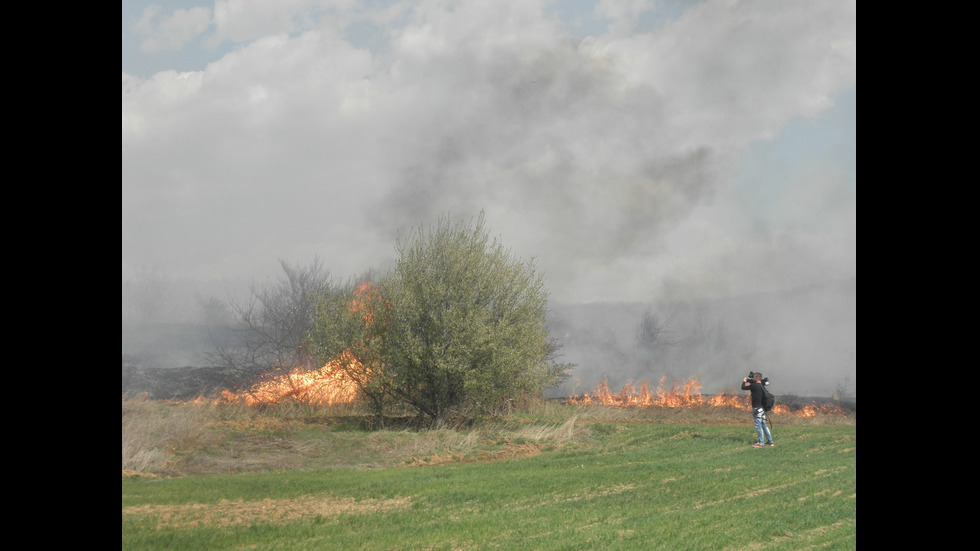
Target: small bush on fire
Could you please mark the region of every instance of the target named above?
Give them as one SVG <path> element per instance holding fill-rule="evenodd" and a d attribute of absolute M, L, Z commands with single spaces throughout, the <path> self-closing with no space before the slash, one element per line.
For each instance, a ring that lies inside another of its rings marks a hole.
<path fill-rule="evenodd" d="M 572 365 L 556 363 L 557 343 L 547 335 L 546 320 L 548 294 L 531 262 L 521 261 L 488 235 L 482 212 L 473 225 L 452 222 L 447 216 L 440 219 L 436 227 L 414 231 L 410 240 L 398 240 L 396 267 L 375 282 L 360 282 L 338 292 L 324 293 L 314 310 L 313 326 L 308 344 L 315 359 L 323 364 L 339 360 L 338 368 L 357 385 L 377 416 L 393 405 L 408 406 L 432 423 L 456 412 L 491 413 L 522 396 L 535 395 L 565 379 Z"/>

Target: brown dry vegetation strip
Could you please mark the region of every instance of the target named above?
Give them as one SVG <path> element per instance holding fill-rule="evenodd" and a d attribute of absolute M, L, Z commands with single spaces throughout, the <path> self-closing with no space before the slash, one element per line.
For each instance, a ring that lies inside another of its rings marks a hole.
<path fill-rule="evenodd" d="M 413 457 L 404 463 L 409 466 L 431 466 L 455 463 L 489 462 L 524 457 L 533 457 L 541 454 L 544 447 L 560 448 L 561 444 L 550 444 L 528 443 L 519 444 L 507 443 L 501 449 L 494 451 L 479 450 L 473 456 L 450 450 L 444 453 L 421 458 Z"/>
<path fill-rule="evenodd" d="M 287 523 L 306 517 L 329 516 L 345 513 L 369 513 L 393 509 L 410 507 L 411 501 L 409 497 L 386 500 L 367 499 L 358 501 L 352 498 L 305 497 L 294 499 L 266 499 L 255 502 L 233 501 L 223 500 L 215 504 L 145 505 L 124 508 L 122 512 L 124 518 L 142 518 L 156 521 L 157 529 L 194 527 L 203 526 L 224 527 L 262 522 L 267 523 Z"/>
<path fill-rule="evenodd" d="M 160 478 L 160 476 L 156 474 L 152 473 L 144 473 L 131 469 L 122 469 L 122 477 L 126 478 L 124 477 Z"/>

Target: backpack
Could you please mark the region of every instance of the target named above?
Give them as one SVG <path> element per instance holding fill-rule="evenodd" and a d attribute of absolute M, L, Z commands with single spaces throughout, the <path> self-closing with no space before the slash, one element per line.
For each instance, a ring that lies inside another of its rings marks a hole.
<path fill-rule="evenodd" d="M 762 386 L 764 396 L 763 396 L 762 400 L 762 406 L 765 412 L 769 412 L 773 409 L 775 402 L 775 398 L 769 391 L 766 385 L 764 383 Z"/>

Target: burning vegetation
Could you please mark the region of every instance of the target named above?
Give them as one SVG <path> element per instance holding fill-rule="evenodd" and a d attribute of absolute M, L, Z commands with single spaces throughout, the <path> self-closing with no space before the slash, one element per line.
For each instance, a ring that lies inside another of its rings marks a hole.
<path fill-rule="evenodd" d="M 242 402 L 248 405 L 268 405 L 290 402 L 311 405 L 322 405 L 329 406 L 354 403 L 357 399 L 358 391 L 357 385 L 347 377 L 341 367 L 343 362 L 357 361 L 344 356 L 317 369 L 313 370 L 297 368 L 290 372 L 267 379 L 246 390 L 237 392 L 225 390 L 221 394 L 221 400 L 228 402 Z"/>
<path fill-rule="evenodd" d="M 290 402 L 315 406 L 352 405 L 358 400 L 358 387 L 352 380 L 346 377 L 342 366 L 342 362 L 357 362 L 346 354 L 316 370 L 299 369 L 265 380 L 244 391 L 236 392 L 226 390 L 221 393 L 221 401 L 240 402 L 250 405 L 270 405 Z M 747 411 L 751 410 L 749 394 L 730 394 L 724 392 L 712 395 L 701 395 L 702 384 L 694 376 L 682 384 L 675 380 L 668 389 L 664 376 L 655 389 L 651 389 L 647 381 L 642 379 L 637 386 L 630 382 L 617 392 L 613 392 L 606 381 L 600 382 L 594 390 L 565 400 L 568 404 L 597 405 L 618 407 L 653 408 L 727 407 Z M 792 408 L 785 404 L 777 403 L 773 410 L 773 414 L 786 414 L 801 417 L 813 417 L 821 415 L 847 415 L 839 404 L 808 404 Z"/>
<path fill-rule="evenodd" d="M 734 408 L 751 412 L 751 402 L 749 393 L 735 395 L 724 392 L 707 396 L 701 394 L 702 383 L 695 377 L 689 378 L 683 385 L 674 380 L 669 389 L 665 387 L 666 377 L 662 377 L 656 389 L 651 390 L 647 381 L 643 379 L 637 387 L 632 382 L 628 383 L 618 392 L 612 392 L 606 381 L 600 382 L 593 391 L 584 393 L 579 396 L 566 399 L 571 404 L 591 404 L 621 407 L 636 407 L 685 408 L 702 406 Z M 820 415 L 842 415 L 847 413 L 837 404 L 809 404 L 792 410 L 788 405 L 778 403 L 779 397 L 773 410 L 773 414 L 790 414 L 801 417 L 812 417 Z"/>
<path fill-rule="evenodd" d="M 228 402 L 242 402 L 248 405 L 269 405 L 289 402 L 310 405 L 334 406 L 354 404 L 358 400 L 361 388 L 353 374 L 370 377 L 371 373 L 362 362 L 367 342 L 360 342 L 342 351 L 339 356 L 316 370 L 303 366 L 297 367 L 283 374 L 268 377 L 244 391 L 236 392 L 225 390 L 221 393 L 221 399 Z M 369 306 L 372 300 L 377 298 L 377 289 L 366 280 L 355 286 L 348 308 L 352 315 L 363 320 L 363 325 L 369 328 L 374 320 L 374 313 Z"/>
<path fill-rule="evenodd" d="M 297 404 L 311 406 L 343 406 L 366 402 L 384 379 L 385 366 L 374 351 L 376 342 L 380 339 L 390 305 L 372 282 L 364 280 L 353 287 L 348 294 L 336 295 L 336 301 L 327 305 L 332 316 L 343 319 L 347 325 L 329 327 L 333 333 L 341 326 L 341 332 L 348 336 L 346 349 L 342 343 L 319 356 L 319 362 L 309 355 L 306 343 L 299 347 L 303 365 L 291 368 L 283 367 L 243 390 L 224 389 L 213 399 L 215 403 L 240 403 L 249 406 L 263 406 L 283 404 Z M 693 376 L 683 383 L 674 380 L 668 389 L 665 376 L 661 378 L 656 388 L 652 389 L 645 379 L 636 384 L 630 382 L 615 393 L 604 379 L 593 390 L 565 399 L 566 403 L 576 405 L 594 405 L 627 408 L 686 408 L 705 407 L 732 408 L 748 412 L 752 409 L 748 393 L 701 395 L 701 381 Z M 806 417 L 847 414 L 837 402 L 823 405 L 782 402 L 778 398 L 772 413 Z M 343 350 L 318 368 L 312 366 L 334 356 L 336 350 Z"/>

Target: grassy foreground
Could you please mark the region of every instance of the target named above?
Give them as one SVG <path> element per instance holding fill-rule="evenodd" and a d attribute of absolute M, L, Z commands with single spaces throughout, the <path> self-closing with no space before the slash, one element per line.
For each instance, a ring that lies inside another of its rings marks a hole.
<path fill-rule="evenodd" d="M 324 418 L 306 415 L 222 419 L 224 413 L 208 410 L 209 422 L 194 429 L 182 448 L 172 441 L 169 467 L 159 462 L 155 470 L 184 469 L 162 477 L 124 476 L 122 483 L 122 548 L 131 550 L 176 549 L 392 549 L 584 549 L 856 549 L 856 424 L 851 420 L 776 420 L 774 448 L 750 448 L 756 436 L 746 413 L 738 412 L 722 421 L 709 417 L 718 413 L 643 411 L 550 405 L 545 408 L 482 422 L 468 428 L 363 430 L 348 417 Z M 158 405 L 133 405 L 155 410 L 153 417 L 177 417 L 182 408 Z M 126 461 L 127 410 L 124 402 L 124 468 Z"/>

